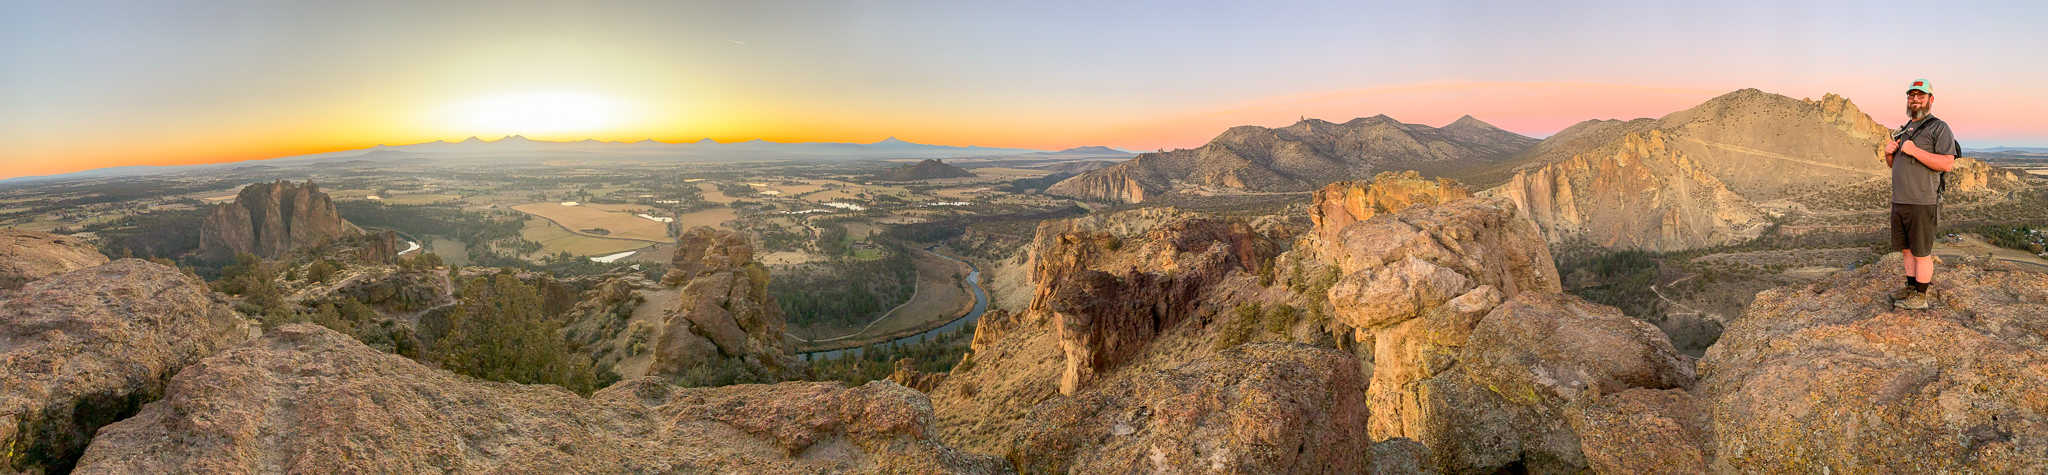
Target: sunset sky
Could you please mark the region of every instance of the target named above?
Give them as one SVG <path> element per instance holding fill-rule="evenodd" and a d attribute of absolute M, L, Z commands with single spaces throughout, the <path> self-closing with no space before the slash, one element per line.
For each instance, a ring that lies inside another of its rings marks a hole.
<path fill-rule="evenodd" d="M 553 140 L 740 140 L 872 142 L 890 136 L 921 143 L 1050 149 L 1102 144 L 1136 151 L 1197 146 L 1231 125 L 1282 126 L 1304 116 L 1337 121 L 1383 113 L 1406 122 L 1441 126 L 1466 113 L 1520 134 L 1543 137 L 1580 120 L 1658 116 L 1749 86 L 1795 97 L 1843 94 L 1889 127 L 1903 120 L 1903 88 L 1917 76 L 1935 83 L 1937 111 L 1969 146 L 2048 146 L 2048 36 L 2048 12 L 2037 1 L 1994 4 L 1834 2 L 1821 3 L 1651 2 L 1538 6 L 1533 3 L 1373 3 L 1168 2 L 1101 5 L 1096 2 L 632 2 L 125 2 L 0 0 L 0 178 L 60 173 L 111 166 L 204 163 L 506 134 Z"/>

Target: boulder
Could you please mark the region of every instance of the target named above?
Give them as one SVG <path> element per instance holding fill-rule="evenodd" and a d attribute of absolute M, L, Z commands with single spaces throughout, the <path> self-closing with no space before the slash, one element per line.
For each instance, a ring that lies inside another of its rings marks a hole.
<path fill-rule="evenodd" d="M 124 259 L 31 282 L 0 305 L 0 446 L 7 447 L 6 470 L 65 472 L 102 426 L 133 414 L 145 403 L 158 398 L 171 375 L 218 350 L 249 338 L 254 329 L 201 281 L 172 268 L 136 259 Z"/>

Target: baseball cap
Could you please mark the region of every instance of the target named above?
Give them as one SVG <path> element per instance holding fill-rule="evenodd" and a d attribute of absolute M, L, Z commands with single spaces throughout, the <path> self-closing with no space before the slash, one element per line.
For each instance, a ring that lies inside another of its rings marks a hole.
<path fill-rule="evenodd" d="M 1931 84 L 1924 78 L 1922 79 L 1915 79 L 1908 88 L 1908 92 L 1917 90 L 1929 95 L 1932 95 Z"/>

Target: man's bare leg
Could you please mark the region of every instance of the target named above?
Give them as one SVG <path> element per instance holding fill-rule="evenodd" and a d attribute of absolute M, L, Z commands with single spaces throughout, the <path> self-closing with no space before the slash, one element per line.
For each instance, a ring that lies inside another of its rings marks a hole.
<path fill-rule="evenodd" d="M 1917 269 L 1911 274 L 1920 284 L 1927 284 L 1931 282 L 1931 277 L 1933 270 L 1933 256 L 1921 256 L 1919 257 L 1913 257 L 1911 262 Z"/>
<path fill-rule="evenodd" d="M 1906 277 L 1915 279 L 1918 282 L 1918 270 L 1919 266 L 1918 262 L 1910 249 L 1900 249 L 1903 257 L 1902 261 Z"/>

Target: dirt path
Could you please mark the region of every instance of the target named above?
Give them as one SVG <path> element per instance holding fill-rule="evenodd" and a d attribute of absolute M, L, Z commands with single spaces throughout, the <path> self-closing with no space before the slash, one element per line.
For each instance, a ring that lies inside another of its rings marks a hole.
<path fill-rule="evenodd" d="M 1767 158 L 1797 163 L 1812 166 L 1830 168 L 1854 172 L 1866 175 L 1880 175 L 1877 171 L 1855 168 L 1834 164 L 1809 160 L 1791 156 L 1729 144 L 1709 142 L 1693 137 L 1678 137 L 1682 140 L 1693 142 L 1709 147 Z"/>
<path fill-rule="evenodd" d="M 1708 314 L 1669 298 L 1660 292 L 1658 284 L 1653 284 L 1648 287 L 1658 298 L 1678 308 L 1686 310 L 1686 312 L 1668 313 L 1668 316 L 1686 315 L 1703 316 Z M 1698 274 L 1693 274 L 1662 285 L 1666 286 L 1675 285 L 1698 276 Z"/>

